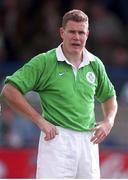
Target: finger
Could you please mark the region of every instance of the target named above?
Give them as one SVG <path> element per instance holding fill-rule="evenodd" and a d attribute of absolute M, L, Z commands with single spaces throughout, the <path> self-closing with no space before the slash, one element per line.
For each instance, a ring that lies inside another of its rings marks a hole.
<path fill-rule="evenodd" d="M 43 138 L 47 141 L 50 140 L 50 135 L 51 137 L 50 132 L 47 132 L 45 137 Z"/>
<path fill-rule="evenodd" d="M 98 138 L 95 136 L 93 136 L 90 141 L 93 142 Z"/>
<path fill-rule="evenodd" d="M 93 144 L 99 144 L 100 143 L 100 139 L 97 138 L 97 140 L 96 138 L 94 142 L 93 140 Z"/>
<path fill-rule="evenodd" d="M 96 127 L 92 128 L 91 131 L 95 131 L 99 129 L 100 127 L 100 125 L 96 125 Z"/>
<path fill-rule="evenodd" d="M 47 141 L 52 139 L 55 138 L 56 135 L 58 135 L 58 132 L 56 128 L 52 128 L 50 132 L 46 133 L 45 140 Z"/>
<path fill-rule="evenodd" d="M 51 139 L 55 138 L 56 134 L 56 130 L 55 129 L 52 129 L 51 133 L 50 131 L 50 137 Z"/>
<path fill-rule="evenodd" d="M 98 126 L 102 124 L 102 122 L 97 122 L 95 126 Z"/>
<path fill-rule="evenodd" d="M 91 142 L 94 142 L 102 136 L 102 131 L 99 129 L 97 129 L 94 133 L 93 137 L 91 138 Z"/>
<path fill-rule="evenodd" d="M 54 130 L 54 137 L 57 135 L 59 135 L 59 131 L 56 127 Z"/>
<path fill-rule="evenodd" d="M 45 136 L 44 139 L 46 141 L 50 140 L 49 137 Z"/>
<path fill-rule="evenodd" d="M 93 144 L 97 144 L 101 143 L 104 139 L 104 138 L 99 139 L 97 138 L 93 143 Z"/>
<path fill-rule="evenodd" d="M 59 131 L 56 127 L 55 132 L 55 134 L 58 135 L 59 133 Z"/>
<path fill-rule="evenodd" d="M 105 134 L 104 136 L 103 134 L 99 136 L 95 138 L 96 139 L 92 142 L 95 144 L 99 144 L 100 143 L 104 140 L 105 136 Z"/>

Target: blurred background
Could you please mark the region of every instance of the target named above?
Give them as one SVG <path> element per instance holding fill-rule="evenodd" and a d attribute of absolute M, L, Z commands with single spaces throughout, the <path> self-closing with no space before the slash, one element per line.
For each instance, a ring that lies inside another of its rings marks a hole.
<path fill-rule="evenodd" d="M 61 24 L 62 17 L 66 11 L 76 8 L 76 9 L 80 9 L 89 15 L 90 29 L 90 35 L 87 44 L 87 49 L 93 53 L 101 59 L 105 65 L 108 74 L 116 89 L 119 104 L 119 108 L 115 123 L 115 125 L 110 134 L 100 146 L 101 172 L 101 178 L 128 178 L 128 118 L 128 109 L 127 111 L 128 103 L 128 0 L 71 0 L 25 0 L 0 0 L 0 91 L 2 87 L 5 77 L 11 74 L 37 54 L 58 46 L 61 41 L 59 34 L 59 28 Z M 15 113 L 1 100 L 0 129 L 0 178 L 34 178 L 35 176 L 38 139 L 40 132 L 36 125 Z M 38 94 L 31 92 L 25 95 L 29 102 L 39 111 L 40 110 Z M 96 114 L 97 120 L 101 120 L 102 116 L 99 104 L 96 104 Z"/>

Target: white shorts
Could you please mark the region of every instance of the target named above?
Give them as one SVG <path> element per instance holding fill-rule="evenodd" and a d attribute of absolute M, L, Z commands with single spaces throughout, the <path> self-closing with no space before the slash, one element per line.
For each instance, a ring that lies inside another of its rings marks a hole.
<path fill-rule="evenodd" d="M 47 141 L 44 140 L 44 133 L 41 132 L 39 143 L 38 155 L 37 160 L 37 167 L 36 178 L 67 178 L 74 178 L 72 179 L 79 178 L 77 179 L 84 178 L 84 179 L 91 178 L 100 178 L 99 161 L 99 154 L 98 145 L 91 142 L 90 141 L 91 138 L 93 133 L 91 132 L 79 132 L 67 129 L 62 128 L 57 126 L 59 133 L 54 139 Z"/>

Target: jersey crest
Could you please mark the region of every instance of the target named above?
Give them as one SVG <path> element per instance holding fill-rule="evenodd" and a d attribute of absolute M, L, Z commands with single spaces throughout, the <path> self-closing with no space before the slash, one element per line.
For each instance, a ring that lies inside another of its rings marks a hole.
<path fill-rule="evenodd" d="M 95 78 L 96 78 L 94 73 L 93 72 L 89 72 L 86 74 L 86 78 L 88 82 L 92 84 L 95 83 Z"/>

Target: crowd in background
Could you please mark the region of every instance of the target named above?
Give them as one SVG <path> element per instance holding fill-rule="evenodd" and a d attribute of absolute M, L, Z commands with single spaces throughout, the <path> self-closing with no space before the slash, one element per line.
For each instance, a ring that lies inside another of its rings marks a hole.
<path fill-rule="evenodd" d="M 127 53 L 128 45 L 127 43 L 128 37 L 127 33 L 128 29 L 128 11 L 127 13 L 128 2 L 125 0 L 85 0 L 62 0 L 23 0 L 1 0 L 0 3 L 0 63 L 4 62 L 17 61 L 26 61 L 35 55 L 39 53 L 47 50 L 57 46 L 60 41 L 59 32 L 60 23 L 63 15 L 66 11 L 75 8 L 81 9 L 88 14 L 90 21 L 90 36 L 88 42 L 88 46 L 89 50 L 95 53 L 102 58 L 103 61 L 107 64 L 112 64 L 121 66 L 128 65 L 128 57 Z"/>
<path fill-rule="evenodd" d="M 11 68 L 10 64 L 24 63 L 31 59 L 33 56 L 58 46 L 61 41 L 59 34 L 59 30 L 61 19 L 65 12 L 71 9 L 81 9 L 89 16 L 90 32 L 89 38 L 87 44 L 87 49 L 99 57 L 108 68 L 111 78 L 116 85 L 117 91 L 121 95 L 120 99 L 128 101 L 128 93 L 126 93 L 128 89 L 128 32 L 128 1 L 124 0 L 62 0 L 21 0 L 0 0 L 0 67 L 5 67 Z M 29 145 L 35 145 L 38 139 L 39 131 L 36 126 L 12 112 L 9 107 L 5 107 L 0 122 L 0 145 L 7 146 L 19 147 L 26 144 Z M 0 73 L 0 81 L 6 75 L 5 71 L 2 78 L 2 75 L 3 69 Z M 123 84 L 125 80 L 127 84 Z M 122 88 L 124 92 L 121 92 Z"/>

